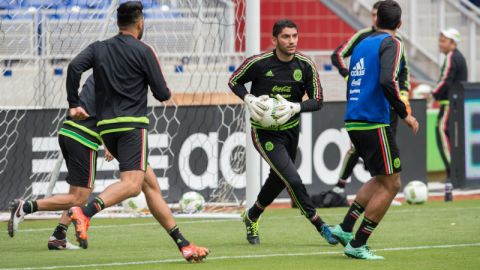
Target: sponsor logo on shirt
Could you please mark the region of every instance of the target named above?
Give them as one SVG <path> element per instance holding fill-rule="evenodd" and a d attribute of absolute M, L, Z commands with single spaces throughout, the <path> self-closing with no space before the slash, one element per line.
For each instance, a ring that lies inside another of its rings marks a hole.
<path fill-rule="evenodd" d="M 275 85 L 272 89 L 272 92 L 277 93 L 289 93 L 291 92 L 291 88 L 293 87 L 289 86 L 279 86 Z"/>
<path fill-rule="evenodd" d="M 361 84 L 362 79 L 360 78 L 358 79 L 352 79 L 351 86 L 360 86 Z"/>
<path fill-rule="evenodd" d="M 348 92 L 351 94 L 360 94 L 361 90 L 359 89 L 353 89 Z"/>

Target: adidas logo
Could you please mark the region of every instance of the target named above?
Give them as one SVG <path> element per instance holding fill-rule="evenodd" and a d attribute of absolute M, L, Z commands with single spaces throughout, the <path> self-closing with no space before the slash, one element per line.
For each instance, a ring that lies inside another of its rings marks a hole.
<path fill-rule="evenodd" d="M 274 77 L 274 72 L 273 74 L 272 70 L 270 70 L 264 75 L 267 77 Z"/>
<path fill-rule="evenodd" d="M 364 58 L 361 58 L 355 65 L 352 70 L 350 74 L 352 77 L 357 76 L 361 76 L 365 75 Z"/>

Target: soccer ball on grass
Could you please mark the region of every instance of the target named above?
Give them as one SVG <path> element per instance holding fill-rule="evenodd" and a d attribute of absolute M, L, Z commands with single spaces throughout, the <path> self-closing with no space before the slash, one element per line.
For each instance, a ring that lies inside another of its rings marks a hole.
<path fill-rule="evenodd" d="M 423 182 L 416 180 L 408 183 L 405 187 L 403 192 L 405 197 L 405 200 L 410 204 L 421 204 L 425 203 L 428 199 L 428 188 Z"/>
<path fill-rule="evenodd" d="M 202 195 L 197 192 L 191 191 L 183 194 L 183 195 L 179 202 L 179 206 L 182 213 L 189 213 L 189 214 L 201 211 L 204 207 L 205 203 L 205 201 Z"/>

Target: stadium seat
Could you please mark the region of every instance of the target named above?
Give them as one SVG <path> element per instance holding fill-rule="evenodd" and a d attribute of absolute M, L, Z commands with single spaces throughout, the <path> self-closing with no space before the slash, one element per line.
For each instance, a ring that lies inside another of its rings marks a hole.
<path fill-rule="evenodd" d="M 109 0 L 69 0 L 69 6 L 78 6 L 82 8 L 95 9 L 104 9 L 109 7 L 111 3 L 111 1 Z"/>
<path fill-rule="evenodd" d="M 144 9 L 148 9 L 157 7 L 158 6 L 156 1 L 152 0 L 143 0 L 145 1 L 141 1 L 143 5 Z M 128 0 L 120 0 L 120 4 L 126 2 L 130 0 Z"/>
<path fill-rule="evenodd" d="M 0 10 L 4 10 L 13 9 L 19 8 L 21 5 L 21 1 L 15 0 L 0 0 Z"/>
<path fill-rule="evenodd" d="M 26 8 L 32 7 L 39 8 L 43 8 L 54 9 L 64 7 L 68 4 L 68 0 L 23 0 L 25 1 L 21 1 L 21 7 Z"/>

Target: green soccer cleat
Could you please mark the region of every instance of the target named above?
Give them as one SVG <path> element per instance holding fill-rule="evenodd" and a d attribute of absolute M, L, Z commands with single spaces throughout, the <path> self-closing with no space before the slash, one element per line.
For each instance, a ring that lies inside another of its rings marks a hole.
<path fill-rule="evenodd" d="M 353 238 L 353 234 L 350 232 L 345 232 L 340 225 L 336 225 L 331 231 L 333 236 L 345 247 Z"/>
<path fill-rule="evenodd" d="M 384 257 L 376 255 L 371 251 L 367 245 L 364 245 L 360 247 L 356 248 L 352 247 L 349 242 L 344 250 L 344 254 L 350 258 L 368 260 L 382 260 L 385 258 Z"/>
<path fill-rule="evenodd" d="M 249 243 L 253 245 L 257 245 L 260 244 L 260 240 L 258 231 L 259 229 L 259 222 L 250 220 L 246 212 L 247 211 L 243 211 L 241 215 L 245 224 L 247 232 L 247 239 Z"/>

